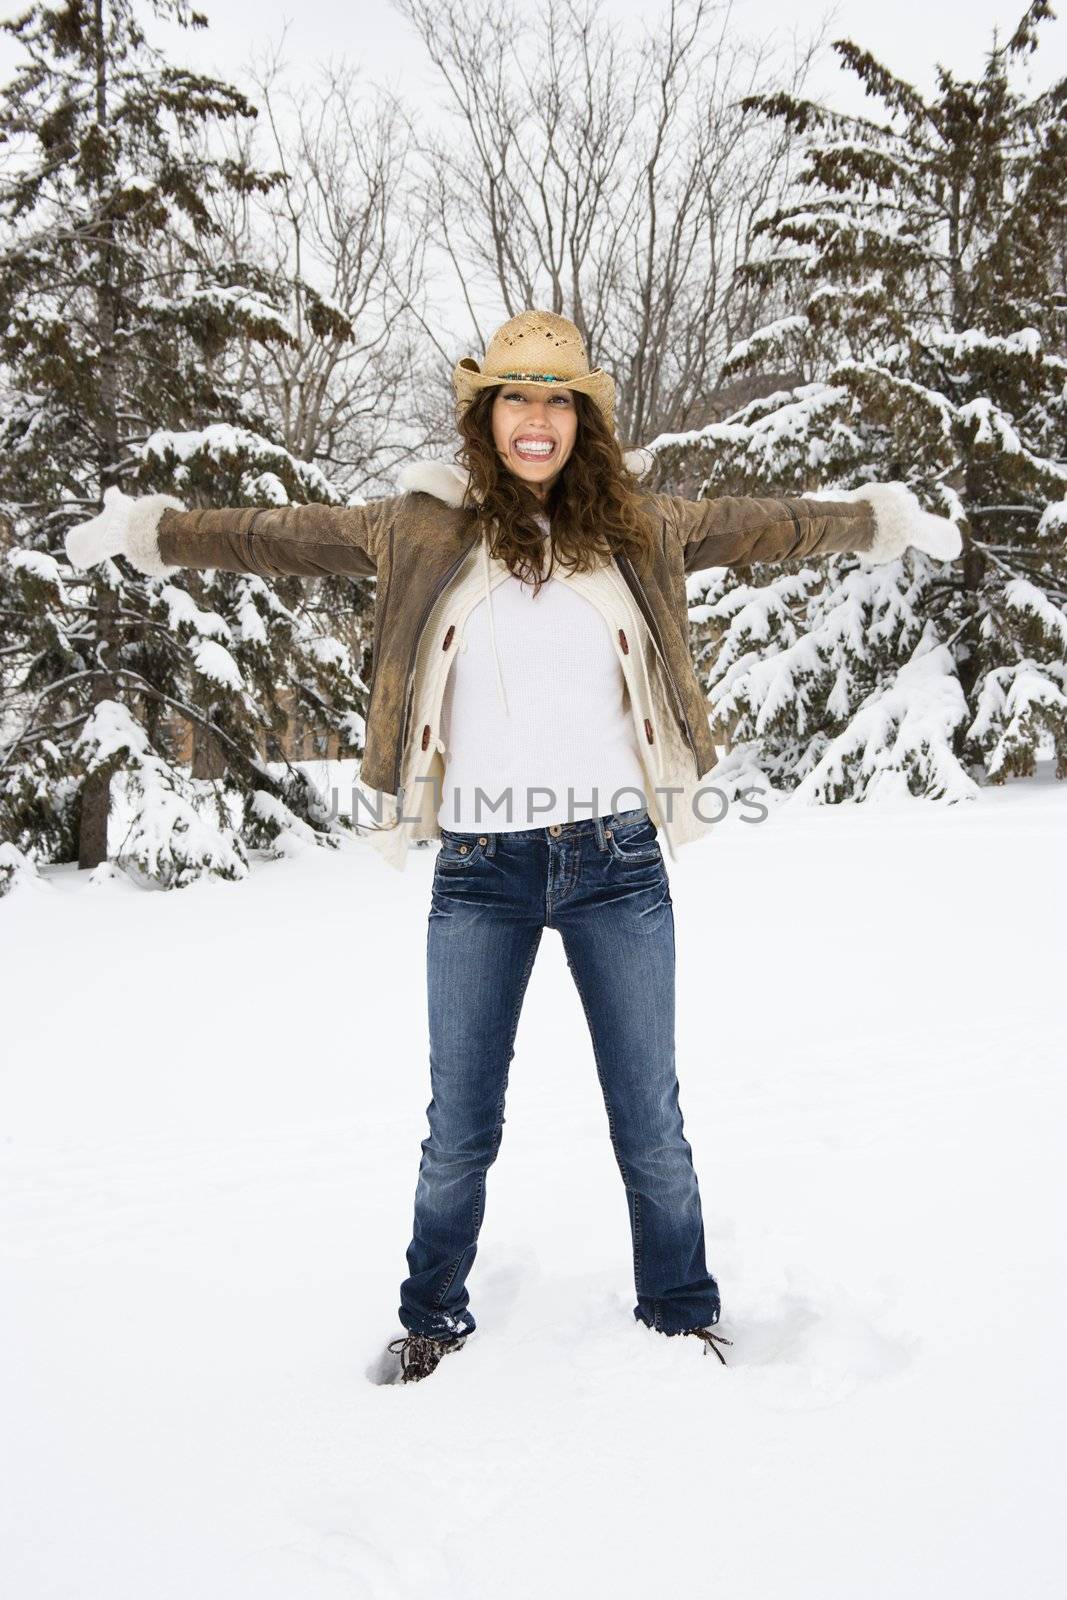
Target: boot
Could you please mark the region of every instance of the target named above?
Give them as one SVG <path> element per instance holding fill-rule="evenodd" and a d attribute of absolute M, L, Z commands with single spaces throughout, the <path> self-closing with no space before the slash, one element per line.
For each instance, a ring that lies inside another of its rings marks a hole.
<path fill-rule="evenodd" d="M 388 1345 L 389 1352 L 400 1357 L 400 1372 L 398 1381 L 405 1383 L 419 1381 L 429 1376 L 436 1368 L 444 1355 L 462 1348 L 468 1335 L 449 1336 L 440 1338 L 412 1333 L 392 1341 Z"/>

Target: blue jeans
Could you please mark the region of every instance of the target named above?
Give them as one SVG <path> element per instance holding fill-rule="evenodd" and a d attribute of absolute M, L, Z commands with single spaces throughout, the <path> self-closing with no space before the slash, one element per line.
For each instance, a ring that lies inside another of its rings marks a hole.
<path fill-rule="evenodd" d="M 409 1332 L 442 1336 L 474 1329 L 467 1288 L 483 1215 L 487 1172 L 500 1147 L 509 1069 L 521 1006 L 544 927 L 558 929 L 587 1019 L 611 1137 L 628 1202 L 638 1320 L 668 1335 L 715 1324 L 720 1312 L 719 1290 L 706 1265 L 700 1195 L 679 1104 L 674 1049 L 675 963 L 673 908 L 657 830 L 644 808 L 609 816 L 520 831 L 461 833 L 444 830 L 435 866 L 427 940 L 431 1099 L 416 1191 L 413 1236 L 407 1252 L 409 1275 L 401 1286 L 400 1321 Z"/>

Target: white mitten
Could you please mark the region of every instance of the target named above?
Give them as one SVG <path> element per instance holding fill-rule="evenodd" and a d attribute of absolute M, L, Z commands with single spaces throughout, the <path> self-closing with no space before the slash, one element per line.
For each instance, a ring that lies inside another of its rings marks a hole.
<path fill-rule="evenodd" d="M 622 454 L 625 467 L 638 478 L 645 477 L 655 463 L 655 456 L 653 452 L 643 447 L 638 447 L 631 450 L 624 450 Z"/>
<path fill-rule="evenodd" d="M 837 494 L 835 498 L 870 503 L 876 520 L 874 539 L 869 549 L 856 553 L 865 564 L 880 564 L 899 558 L 909 546 L 921 550 L 935 559 L 945 561 L 954 559 L 962 551 L 962 537 L 958 527 L 951 519 L 935 515 L 924 510 L 916 495 L 903 482 L 869 483 L 857 489 Z"/>
<path fill-rule="evenodd" d="M 184 510 L 183 504 L 172 496 L 161 494 L 137 498 L 126 495 L 116 485 L 104 490 L 102 511 L 94 518 L 71 528 L 66 535 L 65 546 L 68 558 L 74 567 L 84 569 L 117 555 L 124 555 L 136 569 L 150 576 L 165 576 L 177 571 L 178 567 L 164 563 L 160 555 L 157 530 L 163 511 L 169 508 Z"/>

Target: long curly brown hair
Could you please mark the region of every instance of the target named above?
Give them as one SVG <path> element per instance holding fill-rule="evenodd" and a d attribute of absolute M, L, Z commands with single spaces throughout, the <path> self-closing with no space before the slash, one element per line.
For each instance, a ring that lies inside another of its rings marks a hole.
<path fill-rule="evenodd" d="M 585 572 L 618 554 L 625 555 L 642 575 L 647 575 L 651 562 L 653 530 L 641 506 L 637 477 L 625 466 L 620 446 L 608 428 L 597 405 L 581 391 L 572 391 L 577 411 L 577 430 L 573 450 L 542 502 L 528 486 L 501 462 L 492 435 L 492 411 L 496 387 L 482 389 L 456 416 L 461 442 L 454 458 L 471 476 L 464 504 L 475 511 L 475 523 L 489 532 L 492 553 L 504 562 L 513 575 L 532 585 L 536 594 L 557 562 L 567 570 Z M 544 536 L 534 517 L 539 513 L 548 517 L 551 527 L 551 562 L 543 572 Z"/>

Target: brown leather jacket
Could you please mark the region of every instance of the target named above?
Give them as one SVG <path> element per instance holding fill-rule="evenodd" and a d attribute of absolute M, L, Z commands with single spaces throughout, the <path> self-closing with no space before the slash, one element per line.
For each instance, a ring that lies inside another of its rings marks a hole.
<path fill-rule="evenodd" d="M 352 508 L 308 504 L 272 509 L 165 510 L 158 526 L 159 556 L 169 565 L 254 573 L 264 576 L 338 574 L 377 578 L 372 671 L 361 782 L 393 796 L 399 793 L 418 644 L 434 603 L 461 567 L 475 540 L 471 512 L 433 493 L 414 489 Z M 651 575 L 642 580 L 625 557 L 614 559 L 659 646 L 666 668 L 678 726 L 693 755 L 698 779 L 715 765 L 717 754 L 709 732 L 706 701 L 690 655 L 685 576 L 700 569 L 870 549 L 875 533 L 874 511 L 867 501 L 806 497 L 722 497 L 698 501 L 649 492 L 642 501 L 655 533 Z M 458 470 L 445 463 L 423 463 L 422 470 L 454 476 Z M 418 482 L 419 472 L 408 470 L 408 482 Z"/>

